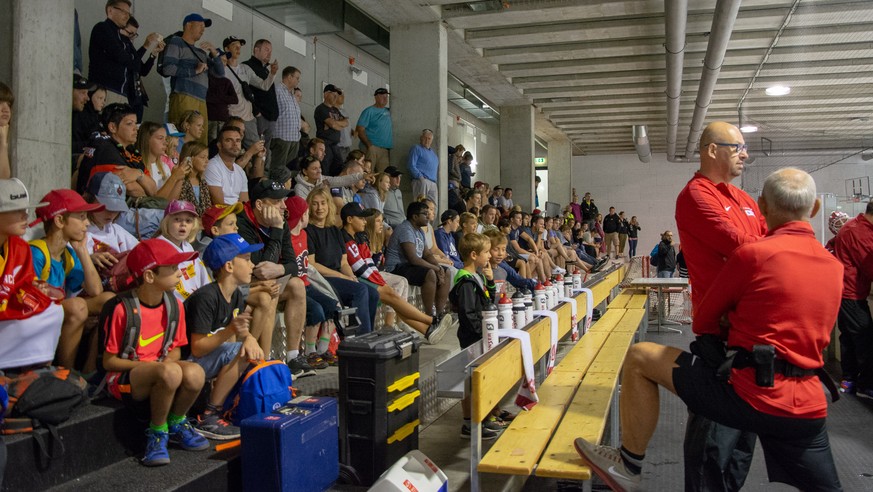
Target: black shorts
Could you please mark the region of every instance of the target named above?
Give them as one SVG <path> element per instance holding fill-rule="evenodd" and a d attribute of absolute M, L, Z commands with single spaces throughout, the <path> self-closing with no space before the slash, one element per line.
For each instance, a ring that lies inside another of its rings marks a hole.
<path fill-rule="evenodd" d="M 673 383 L 678 395 L 688 407 L 689 411 L 729 427 L 758 434 L 763 448 L 770 481 L 786 483 L 806 491 L 814 490 L 819 491 L 841 490 L 840 484 L 829 445 L 825 418 L 805 419 L 774 416 L 756 410 L 738 395 L 731 385 L 716 378 L 715 371 L 701 359 L 687 352 L 682 352 L 675 361 L 678 366 L 673 369 Z"/>
<path fill-rule="evenodd" d="M 397 265 L 391 273 L 406 278 L 410 285 L 422 287 L 425 284 L 427 275 L 431 270 L 428 268 L 406 263 L 408 264 Z"/>
<path fill-rule="evenodd" d="M 149 397 L 144 400 L 135 400 L 132 396 L 130 391 L 121 391 L 120 394 L 122 403 L 127 409 L 131 411 L 137 421 L 148 423 L 151 419 L 151 412 L 150 401 Z M 118 384 L 121 385 L 130 386 L 129 372 L 123 372 L 118 379 Z"/>

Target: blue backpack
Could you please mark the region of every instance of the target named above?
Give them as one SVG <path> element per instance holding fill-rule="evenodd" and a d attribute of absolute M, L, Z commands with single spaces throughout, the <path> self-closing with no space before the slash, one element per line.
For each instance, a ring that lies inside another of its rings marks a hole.
<path fill-rule="evenodd" d="M 653 266 L 657 266 L 658 264 L 658 256 L 660 243 L 656 244 L 650 254 L 650 265 Z"/>
<path fill-rule="evenodd" d="M 285 363 L 279 360 L 259 361 L 250 365 L 245 374 L 228 396 L 224 404 L 224 418 L 237 426 L 245 418 L 262 413 L 269 413 L 279 408 L 292 399 L 292 376 L 289 369 Z"/>

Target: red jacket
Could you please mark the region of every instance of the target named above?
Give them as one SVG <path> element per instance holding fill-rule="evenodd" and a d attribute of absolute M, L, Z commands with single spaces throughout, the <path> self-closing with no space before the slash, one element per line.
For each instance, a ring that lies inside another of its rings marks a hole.
<path fill-rule="evenodd" d="M 10 236 L 3 246 L 3 256 L 0 260 L 0 271 L 2 271 L 2 282 L 0 282 L 0 321 L 26 319 L 45 310 L 53 301 L 33 284 L 36 277 L 34 270 L 30 247 L 24 240 L 16 236 Z"/>
<path fill-rule="evenodd" d="M 859 214 L 857 217 L 847 222 L 840 230 L 834 241 L 834 254 L 844 266 L 843 287 L 843 299 L 860 300 L 865 299 L 870 295 L 873 278 L 873 225 L 864 214 Z"/>

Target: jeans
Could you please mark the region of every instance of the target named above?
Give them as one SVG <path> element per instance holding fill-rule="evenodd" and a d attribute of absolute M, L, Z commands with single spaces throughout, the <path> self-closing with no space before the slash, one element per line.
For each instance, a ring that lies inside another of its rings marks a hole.
<path fill-rule="evenodd" d="M 597 259 L 589 255 L 581 248 L 577 248 L 576 253 L 579 259 L 583 262 L 593 265 L 597 262 Z"/>
<path fill-rule="evenodd" d="M 340 298 L 341 303 L 346 306 L 357 308 L 357 315 L 360 320 L 359 334 L 368 333 L 373 331 L 377 306 L 379 301 L 379 296 L 376 289 L 364 283 L 347 280 L 342 278 L 332 277 L 325 277 Z"/>
<path fill-rule="evenodd" d="M 332 320 L 337 310 L 337 302 L 329 296 L 323 293 L 313 286 L 310 285 L 305 287 L 306 295 L 306 326 L 312 326 L 328 320 Z"/>
<path fill-rule="evenodd" d="M 663 270 L 657 272 L 657 278 L 672 278 L 674 272 L 669 270 Z"/>
<path fill-rule="evenodd" d="M 637 248 L 638 238 L 630 238 L 628 239 L 629 249 L 629 257 L 633 257 L 636 256 L 636 252 Z"/>

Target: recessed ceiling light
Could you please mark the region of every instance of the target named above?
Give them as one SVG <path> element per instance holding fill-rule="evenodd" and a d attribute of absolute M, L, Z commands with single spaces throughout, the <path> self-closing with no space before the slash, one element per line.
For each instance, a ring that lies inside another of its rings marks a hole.
<path fill-rule="evenodd" d="M 775 85 L 765 89 L 765 94 L 772 96 L 783 96 L 788 94 L 791 92 L 791 88 L 787 86 Z"/>
<path fill-rule="evenodd" d="M 740 127 L 740 131 L 743 133 L 753 133 L 758 131 L 758 127 L 748 123 Z"/>

